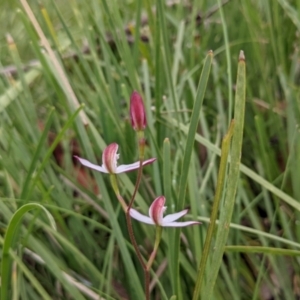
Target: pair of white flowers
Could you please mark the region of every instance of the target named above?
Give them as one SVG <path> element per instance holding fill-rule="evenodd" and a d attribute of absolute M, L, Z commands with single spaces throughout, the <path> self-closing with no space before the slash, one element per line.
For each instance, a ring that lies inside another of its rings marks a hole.
<path fill-rule="evenodd" d="M 167 215 L 164 218 L 163 215 L 167 207 L 164 205 L 166 200 L 164 196 L 159 196 L 154 200 L 149 209 L 149 216 L 144 215 L 131 207 L 130 212 L 131 217 L 141 222 L 148 224 L 165 227 L 183 227 L 196 224 L 200 224 L 200 222 L 194 221 L 180 222 L 176 222 L 179 218 L 187 214 L 188 210 L 189 209 L 185 209 L 179 212 Z M 134 170 L 140 167 L 140 161 L 127 165 L 123 165 L 117 166 L 117 161 L 119 157 L 118 150 L 118 144 L 112 143 L 104 149 L 102 156 L 102 165 L 100 166 L 92 163 L 85 159 L 75 156 L 79 160 L 81 164 L 87 167 L 103 173 L 113 174 L 117 174 Z M 157 158 L 152 158 L 147 160 L 143 161 L 143 166 L 153 163 Z"/>

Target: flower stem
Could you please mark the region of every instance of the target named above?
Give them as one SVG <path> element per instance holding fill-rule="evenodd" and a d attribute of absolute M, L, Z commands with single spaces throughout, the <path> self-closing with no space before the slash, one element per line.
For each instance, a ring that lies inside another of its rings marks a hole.
<path fill-rule="evenodd" d="M 110 176 L 110 180 L 114 191 L 122 207 L 126 214 L 128 207 L 125 201 L 121 195 L 119 191 L 117 180 L 117 176 L 115 174 L 111 174 Z"/>
<path fill-rule="evenodd" d="M 142 131 L 137 133 L 139 134 L 138 135 L 139 141 L 138 140 L 139 146 L 139 156 L 140 166 L 139 166 L 137 178 L 134 190 L 127 210 L 129 211 L 133 204 L 137 191 L 139 187 L 142 176 L 143 164 L 145 147 L 145 143 L 144 132 Z"/>
<path fill-rule="evenodd" d="M 135 238 L 132 226 L 131 217 L 129 213 L 129 210 L 127 210 L 126 213 L 126 219 L 129 236 L 132 244 L 134 248 L 139 261 L 142 267 L 144 272 L 145 284 L 145 290 L 146 300 L 148 300 L 150 299 L 149 290 L 149 276 L 148 272 L 147 267 L 142 256 L 139 248 Z"/>
<path fill-rule="evenodd" d="M 132 226 L 130 212 L 129 208 L 121 195 L 119 191 L 117 180 L 117 176 L 115 174 L 111 174 L 110 178 L 113 189 L 122 207 L 125 212 L 128 231 L 131 242 L 134 248 L 139 261 L 144 271 L 145 283 L 145 288 L 146 300 L 150 300 L 149 291 L 149 275 L 147 269 L 147 267 L 144 261 L 135 238 Z"/>
<path fill-rule="evenodd" d="M 160 226 L 156 226 L 156 235 L 155 244 L 152 252 L 147 263 L 146 268 L 144 271 L 145 275 L 145 290 L 146 298 L 147 300 L 150 299 L 150 270 L 157 253 L 157 252 L 161 238 L 162 231 L 162 227 Z"/>
<path fill-rule="evenodd" d="M 147 266 L 147 270 L 149 271 L 151 267 L 156 256 L 159 245 L 161 239 L 162 231 L 162 227 L 160 226 L 156 226 L 156 235 L 155 244 L 152 252 L 146 266 Z"/>
<path fill-rule="evenodd" d="M 149 271 L 143 259 L 134 236 L 134 234 L 131 221 L 130 210 L 132 206 L 135 199 L 136 194 L 139 187 L 142 176 L 143 164 L 144 157 L 145 143 L 144 132 L 142 131 L 138 131 L 138 136 L 139 156 L 140 166 L 139 166 L 137 178 L 133 194 L 130 201 L 126 211 L 126 216 L 127 226 L 131 242 L 134 248 L 140 263 L 144 271 L 145 289 L 145 296 L 146 300 L 150 300 L 150 293 L 149 288 L 150 280 Z"/>

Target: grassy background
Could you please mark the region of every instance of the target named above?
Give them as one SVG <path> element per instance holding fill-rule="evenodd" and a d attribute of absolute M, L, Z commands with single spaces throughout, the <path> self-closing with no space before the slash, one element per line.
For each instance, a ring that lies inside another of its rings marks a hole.
<path fill-rule="evenodd" d="M 147 110 L 148 124 L 146 157 L 157 157 L 157 163 L 146 167 L 135 205 L 145 214 L 154 197 L 167 194 L 168 212 L 176 211 L 180 203 L 192 207 L 187 219 L 200 219 L 204 225 L 182 229 L 179 257 L 181 289 L 185 299 L 191 300 L 215 191 L 219 161 L 218 148 L 232 118 L 239 50 L 244 49 L 247 65 L 247 93 L 241 173 L 227 245 L 236 246 L 227 248 L 214 291 L 213 299 L 300 299 L 299 260 L 293 250 L 299 250 L 300 148 L 299 122 L 300 118 L 300 76 L 299 49 L 300 27 L 300 2 L 280 0 L 252 1 L 217 1 L 221 8 L 213 1 L 188 1 L 183 3 L 154 1 L 58 1 L 28 1 L 63 70 L 64 74 L 79 102 L 85 105 L 78 115 L 77 106 L 57 67 L 45 49 L 20 1 L 3 1 L 0 5 L 0 194 L 1 245 L 9 221 L 18 208 L 31 201 L 45 206 L 55 218 L 57 231 L 52 229 L 43 211 L 33 210 L 25 215 L 12 256 L 11 299 L 97 299 L 97 294 L 106 299 L 143 299 L 143 274 L 129 241 L 124 216 L 110 186 L 108 177 L 80 167 L 71 156 L 76 154 L 101 164 L 101 153 L 106 144 L 117 142 L 120 146 L 120 163 L 130 163 L 138 158 L 135 135 L 130 125 L 128 113 L 130 92 L 135 89 L 143 94 Z M 176 288 L 172 273 L 172 248 L 169 242 L 175 229 L 165 229 L 159 252 L 153 266 L 152 299 L 170 299 Z M 187 132 L 203 62 L 209 50 L 213 50 L 214 56 L 190 165 L 182 165 Z M 144 257 L 148 257 L 154 241 L 154 228 L 134 221 L 133 226 Z M 136 172 L 120 176 L 122 194 L 128 200 L 133 189 Z M 182 171 L 189 169 L 185 200 L 178 199 L 178 188 Z M 169 157 L 169 167 L 164 165 Z"/>

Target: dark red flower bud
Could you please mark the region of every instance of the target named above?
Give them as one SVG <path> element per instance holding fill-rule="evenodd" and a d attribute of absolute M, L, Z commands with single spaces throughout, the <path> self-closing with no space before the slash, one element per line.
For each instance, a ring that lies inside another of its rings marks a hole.
<path fill-rule="evenodd" d="M 145 128 L 147 123 L 146 119 L 146 115 L 144 105 L 142 98 L 138 92 L 134 91 L 131 95 L 130 100 L 130 113 L 131 123 L 134 130 L 139 131 L 143 131 Z"/>

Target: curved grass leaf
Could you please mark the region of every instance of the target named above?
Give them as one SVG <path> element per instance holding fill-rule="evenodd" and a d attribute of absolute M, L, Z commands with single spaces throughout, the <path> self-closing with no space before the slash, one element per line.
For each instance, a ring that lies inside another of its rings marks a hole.
<path fill-rule="evenodd" d="M 2 254 L 1 277 L 1 299 L 9 299 L 8 294 L 9 296 L 9 286 L 11 270 L 11 260 L 9 254 L 10 249 L 14 248 L 16 242 L 15 235 L 21 223 L 23 216 L 29 211 L 35 209 L 42 209 L 45 213 L 49 221 L 52 228 L 56 231 L 56 225 L 54 220 L 52 216 L 48 210 L 43 206 L 39 204 L 35 203 L 29 203 L 22 206 L 15 212 L 10 221 L 7 228 L 4 239 L 3 250 Z"/>

